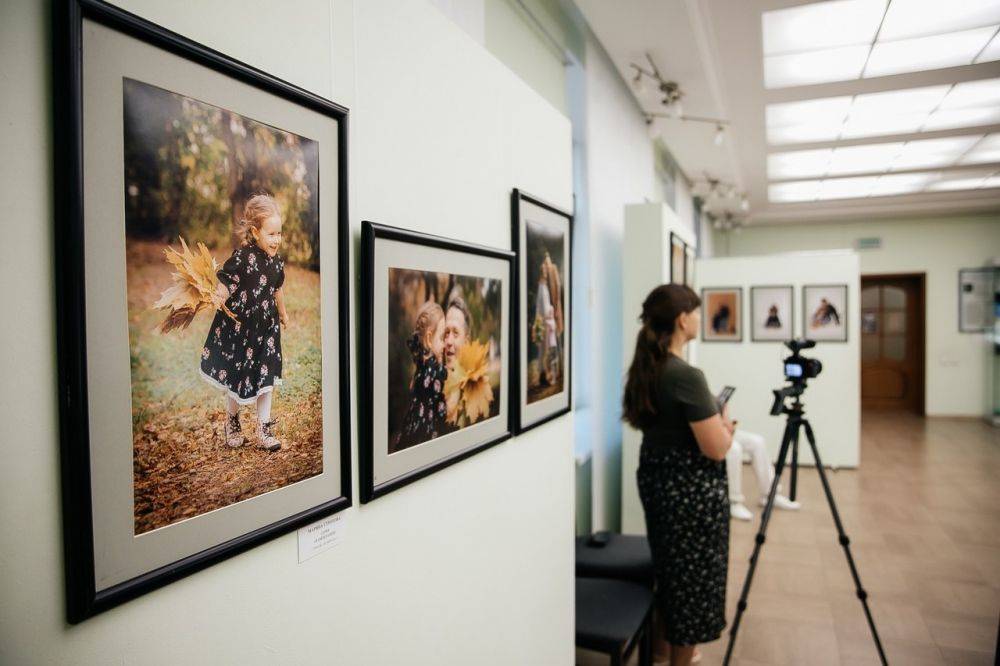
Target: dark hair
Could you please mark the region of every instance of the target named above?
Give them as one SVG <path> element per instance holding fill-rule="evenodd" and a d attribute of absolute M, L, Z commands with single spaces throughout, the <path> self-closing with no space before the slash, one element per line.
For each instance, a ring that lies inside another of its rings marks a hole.
<path fill-rule="evenodd" d="M 669 357 L 669 341 L 675 329 L 676 321 L 680 314 L 693 312 L 702 302 L 695 292 L 687 286 L 676 284 L 665 284 L 654 288 L 644 300 L 640 317 L 642 327 L 637 336 L 634 356 L 628 371 L 623 397 L 623 420 L 638 429 L 652 425 L 656 417 L 655 396 L 656 377 L 659 366 Z"/>

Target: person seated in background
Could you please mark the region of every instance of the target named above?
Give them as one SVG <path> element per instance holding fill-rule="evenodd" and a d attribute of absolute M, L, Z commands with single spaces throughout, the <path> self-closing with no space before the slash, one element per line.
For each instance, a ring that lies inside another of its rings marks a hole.
<path fill-rule="evenodd" d="M 756 477 L 760 506 L 765 506 L 769 490 L 774 478 L 774 467 L 768 456 L 764 436 L 738 429 L 734 432 L 732 445 L 726 455 L 726 467 L 728 480 L 730 507 L 730 517 L 750 522 L 753 518 L 753 513 L 747 508 L 742 490 L 742 467 L 744 451 L 748 454 Z M 798 510 L 801 503 L 792 501 L 779 492 L 775 494 L 774 507 L 787 510 Z"/>

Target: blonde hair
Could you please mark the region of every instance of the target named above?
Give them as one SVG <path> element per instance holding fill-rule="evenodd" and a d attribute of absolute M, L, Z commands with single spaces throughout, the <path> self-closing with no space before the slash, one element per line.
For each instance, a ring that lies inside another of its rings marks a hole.
<path fill-rule="evenodd" d="M 432 335 L 440 320 L 444 318 L 444 312 L 441 306 L 437 303 L 433 301 L 428 301 L 422 305 L 418 311 L 414 328 L 414 333 L 426 350 L 430 350 L 429 337 Z"/>
<path fill-rule="evenodd" d="M 275 199 L 269 194 L 261 192 L 253 195 L 244 204 L 242 216 L 237 224 L 236 235 L 241 238 L 244 245 L 252 245 L 255 241 L 252 229 L 260 229 L 265 220 L 276 216 L 280 218 L 280 209 Z"/>

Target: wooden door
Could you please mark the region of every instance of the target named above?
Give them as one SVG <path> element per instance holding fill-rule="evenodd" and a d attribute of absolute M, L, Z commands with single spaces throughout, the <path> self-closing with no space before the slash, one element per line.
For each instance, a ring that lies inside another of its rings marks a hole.
<path fill-rule="evenodd" d="M 924 276 L 920 275 L 862 276 L 861 299 L 861 390 L 863 407 L 881 409 L 902 409 L 924 413 Z"/>

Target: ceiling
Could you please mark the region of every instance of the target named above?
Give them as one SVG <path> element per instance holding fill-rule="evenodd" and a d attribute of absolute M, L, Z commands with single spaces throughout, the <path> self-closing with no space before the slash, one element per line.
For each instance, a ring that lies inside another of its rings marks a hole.
<path fill-rule="evenodd" d="M 749 222 L 760 224 L 843 219 L 1000 211 L 1000 59 L 1000 35 L 990 23 L 1000 24 L 1000 0 L 963 0 L 959 4 L 933 0 L 624 0 L 574 0 L 645 112 L 663 112 L 655 89 L 639 91 L 631 82 L 635 71 L 629 63 L 645 64 L 647 52 L 666 79 L 678 82 L 683 92 L 683 115 L 725 119 L 729 122 L 722 145 L 715 145 L 715 125 L 669 119 L 658 122 L 661 137 L 690 181 L 697 183 L 708 177 L 734 183 L 750 202 Z M 934 2 L 951 10 L 936 17 Z"/>

